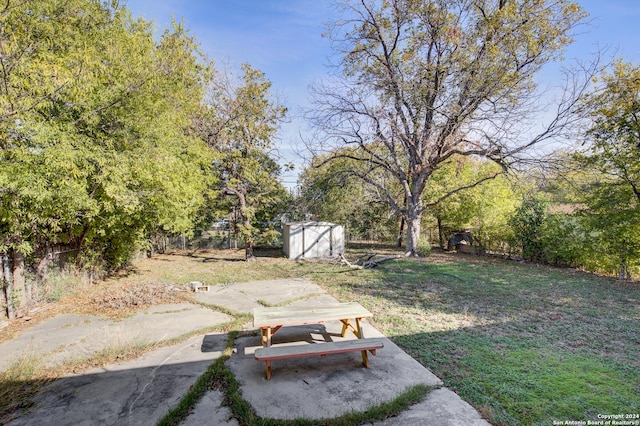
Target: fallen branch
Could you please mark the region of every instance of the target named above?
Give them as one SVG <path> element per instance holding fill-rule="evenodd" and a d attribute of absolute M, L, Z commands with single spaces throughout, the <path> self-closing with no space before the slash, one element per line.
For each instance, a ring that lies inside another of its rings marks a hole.
<path fill-rule="evenodd" d="M 363 266 L 359 265 L 353 264 L 346 259 L 342 253 L 339 254 L 339 259 L 340 259 L 342 263 L 344 263 L 352 269 L 363 269 Z"/>
<path fill-rule="evenodd" d="M 368 256 L 365 261 L 362 262 L 362 264 L 353 263 L 349 262 L 343 254 L 339 254 L 340 260 L 352 269 L 356 269 L 360 270 L 362 269 L 373 268 L 379 265 L 384 262 L 395 259 L 401 258 L 403 255 L 398 255 L 388 256 L 376 259 L 375 254 L 371 255 L 366 255 Z M 359 258 L 358 262 L 361 260 Z"/>
<path fill-rule="evenodd" d="M 394 256 L 389 256 L 376 259 L 371 259 L 367 261 L 362 264 L 363 268 L 372 268 L 390 260 L 392 260 L 404 257 L 405 256 L 399 255 L 392 255 Z"/>

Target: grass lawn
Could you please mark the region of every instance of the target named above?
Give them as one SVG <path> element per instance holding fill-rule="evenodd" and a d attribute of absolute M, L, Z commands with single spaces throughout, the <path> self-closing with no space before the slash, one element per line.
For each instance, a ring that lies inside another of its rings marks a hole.
<path fill-rule="evenodd" d="M 130 272 L 86 288 L 74 298 L 63 298 L 55 312 L 76 311 L 118 316 L 144 307 L 146 302 L 141 298 L 153 296 L 150 304 L 168 302 L 177 293 L 166 290 L 167 286 L 183 286 L 190 281 L 202 281 L 215 286 L 232 282 L 289 277 L 307 277 L 322 286 L 340 301 L 358 301 L 374 313 L 373 325 L 433 372 L 492 423 L 498 425 L 550 425 L 554 422 L 598 420 L 598 414 L 640 414 L 640 286 L 570 270 L 550 268 L 496 259 L 451 254 L 435 253 L 425 259 L 400 259 L 386 262 L 374 269 L 354 270 L 337 263 L 290 261 L 281 257 L 262 257 L 251 263 L 242 262 L 242 251 L 229 250 L 163 255 L 142 261 Z M 0 341 L 9 337 L 13 330 L 3 330 Z"/>
<path fill-rule="evenodd" d="M 374 312 L 374 325 L 417 360 L 427 367 L 495 425 L 549 425 L 553 422 L 598 420 L 598 414 L 640 414 L 640 286 L 570 270 L 557 269 L 500 260 L 459 255 L 435 254 L 422 260 L 404 259 L 387 263 L 371 271 L 358 271 L 327 275 L 317 273 L 313 278 L 341 300 L 357 300 Z"/>

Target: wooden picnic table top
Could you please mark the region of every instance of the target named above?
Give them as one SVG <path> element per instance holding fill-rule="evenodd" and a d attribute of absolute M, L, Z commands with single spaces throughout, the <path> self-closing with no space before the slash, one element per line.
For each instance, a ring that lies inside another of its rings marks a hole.
<path fill-rule="evenodd" d="M 356 302 L 328 304 L 312 306 L 259 307 L 253 310 L 253 326 L 257 328 L 290 325 L 298 325 L 338 320 L 372 317 L 372 313 Z"/>

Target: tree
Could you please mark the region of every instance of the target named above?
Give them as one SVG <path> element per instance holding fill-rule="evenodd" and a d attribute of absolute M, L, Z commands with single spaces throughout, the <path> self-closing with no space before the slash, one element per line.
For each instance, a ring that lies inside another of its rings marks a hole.
<path fill-rule="evenodd" d="M 189 230 L 207 184 L 210 155 L 203 142 L 187 134 L 191 112 L 202 98 L 202 72 L 195 43 L 179 25 L 162 35 L 158 44 L 154 42 L 150 25 L 143 20 L 133 20 L 127 9 L 108 6 L 97 0 L 8 2 L 0 14 L 0 83 L 0 252 L 11 260 L 13 275 L 7 282 L 13 281 L 17 292 L 27 256 L 34 262 L 44 259 L 54 245 L 75 251 L 80 262 L 91 268 L 117 268 L 129 261 L 133 252 L 144 245 L 149 236 L 159 228 L 172 232 L 185 232 Z M 18 294 L 16 298 L 29 301 L 29 297 Z"/>
<path fill-rule="evenodd" d="M 408 227 L 405 255 L 416 256 L 422 215 L 427 206 L 423 201 L 428 182 L 436 170 L 455 156 L 475 156 L 487 158 L 507 168 L 522 159 L 527 149 L 560 135 L 562 130 L 572 123 L 575 101 L 588 83 L 588 78 L 567 88 L 557 105 L 556 113 L 547 126 L 537 127 L 530 125 L 538 98 L 534 76 L 545 64 L 556 58 L 571 40 L 571 32 L 585 15 L 578 5 L 561 0 L 524 0 L 502 1 L 431 0 L 421 1 L 399 0 L 377 1 L 361 0 L 347 4 L 343 19 L 335 23 L 330 33 L 334 48 L 341 56 L 336 80 L 315 87 L 315 109 L 310 118 L 321 134 L 319 139 L 335 144 L 330 148 L 334 158 L 347 157 L 368 165 L 366 174 L 356 169 L 353 174 L 386 195 L 386 202 L 405 219 Z M 402 202 L 384 186 L 389 179 L 395 180 L 403 192 Z M 478 182 L 453 188 L 442 199 L 490 178 L 482 177 Z M 385 183 L 370 177 L 385 175 Z M 348 153 L 340 148 L 345 146 L 353 148 Z"/>
<path fill-rule="evenodd" d="M 542 198 L 534 196 L 527 196 L 516 210 L 511 220 L 511 225 L 514 229 L 514 236 L 521 249 L 523 259 L 537 262 L 541 262 L 545 260 L 543 237 L 543 226 L 547 218 L 547 204 Z"/>
<path fill-rule="evenodd" d="M 365 186 L 362 181 L 353 176 L 349 172 L 365 166 L 348 158 L 341 158 L 328 163 L 324 161 L 326 157 L 320 156 L 313 160 L 311 164 L 300 174 L 300 193 L 299 202 L 302 206 L 303 212 L 311 214 L 320 220 L 325 220 L 343 224 L 350 237 L 373 239 L 388 239 L 394 226 L 397 222 L 397 217 L 384 200 L 373 188 Z"/>
<path fill-rule="evenodd" d="M 107 72 L 91 93 L 99 93 L 97 108 L 101 110 L 95 123 L 79 132 L 95 138 L 83 141 L 85 147 L 91 147 L 90 158 L 100 160 L 92 162 L 89 182 L 93 190 L 93 197 L 99 201 L 100 213 L 94 220 L 83 223 L 81 234 L 83 245 L 93 248 L 90 253 L 106 260 L 109 267 L 119 267 L 130 259 L 132 251 L 146 244 L 149 236 L 157 232 L 173 234 L 188 234 L 193 232 L 195 216 L 204 202 L 204 194 L 211 181 L 210 167 L 212 156 L 206 145 L 194 135 L 188 133 L 192 117 L 203 97 L 204 70 L 199 63 L 199 56 L 196 43 L 179 24 L 174 24 L 174 29 L 165 31 L 156 46 L 146 23 L 146 31 L 131 31 L 114 52 Z M 96 105 L 89 105 L 89 111 L 95 111 Z"/>
<path fill-rule="evenodd" d="M 31 161 L 42 148 L 32 142 L 33 134 L 30 128 L 30 121 L 38 116 L 34 111 L 69 85 L 77 74 L 64 66 L 65 62 L 77 64 L 73 50 L 63 44 L 69 42 L 71 34 L 60 34 L 61 22 L 64 15 L 73 23 L 78 22 L 78 16 L 71 11 L 78 5 L 75 1 L 64 5 L 53 2 L 39 2 L 7 3 L 0 13 L 0 150 L 2 156 L 0 165 L 0 251 L 3 262 L 3 279 L 9 319 L 16 315 L 14 306 L 24 301 L 24 256 L 34 249 L 29 237 L 51 224 L 55 226 L 57 221 L 39 217 L 38 210 L 51 201 L 52 193 Z M 44 18 L 50 20 L 49 25 L 41 25 Z M 100 19 L 100 13 L 94 10 L 96 18 Z"/>
<path fill-rule="evenodd" d="M 601 85 L 585 98 L 584 107 L 591 112 L 592 124 L 586 135 L 585 150 L 574 157 L 580 164 L 596 171 L 598 175 L 588 183 L 582 192 L 586 206 L 583 213 L 588 224 L 595 232 L 597 249 L 593 252 L 599 259 L 600 266 L 609 272 L 616 267 L 621 280 L 630 278 L 632 268 L 640 265 L 640 66 L 618 60 L 610 72 L 604 72 L 601 78 Z"/>
<path fill-rule="evenodd" d="M 254 69 L 249 64 L 243 64 L 241 83 L 234 83 L 228 75 L 218 75 L 211 83 L 208 109 L 201 118 L 198 127 L 198 131 L 203 139 L 219 154 L 214 163 L 216 170 L 220 177 L 220 194 L 235 196 L 241 219 L 239 226 L 240 234 L 245 242 L 245 256 L 247 261 L 256 259 L 253 252 L 254 245 L 262 233 L 253 223 L 259 209 L 264 209 L 279 202 L 286 195 L 286 191 L 278 180 L 281 168 L 268 152 L 274 148 L 273 140 L 279 123 L 284 117 L 287 109 L 269 96 L 271 84 L 262 72 Z"/>
<path fill-rule="evenodd" d="M 481 250 L 489 250 L 492 244 L 498 245 L 504 241 L 509 228 L 507 221 L 515 209 L 520 198 L 514 193 L 513 186 L 503 174 L 493 178 L 495 174 L 501 172 L 500 166 L 490 161 L 483 161 L 470 157 L 460 157 L 446 163 L 433 173 L 425 192 L 425 213 L 435 217 L 438 229 L 440 247 L 444 249 L 448 231 L 468 228 L 472 230 L 474 242 L 479 244 Z M 463 191 L 460 191 L 434 204 L 434 202 L 455 189 L 466 186 L 473 186 Z M 479 185 L 473 185 L 487 177 L 492 178 Z"/>

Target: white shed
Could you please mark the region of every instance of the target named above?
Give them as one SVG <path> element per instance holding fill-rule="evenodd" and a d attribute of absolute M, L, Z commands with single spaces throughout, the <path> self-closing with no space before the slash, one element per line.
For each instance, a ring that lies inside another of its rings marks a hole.
<path fill-rule="evenodd" d="M 335 258 L 339 254 L 344 252 L 344 226 L 327 222 L 305 221 L 303 222 L 292 222 L 284 224 L 283 233 L 284 246 L 283 250 L 286 256 L 290 259 L 317 258 Z"/>

